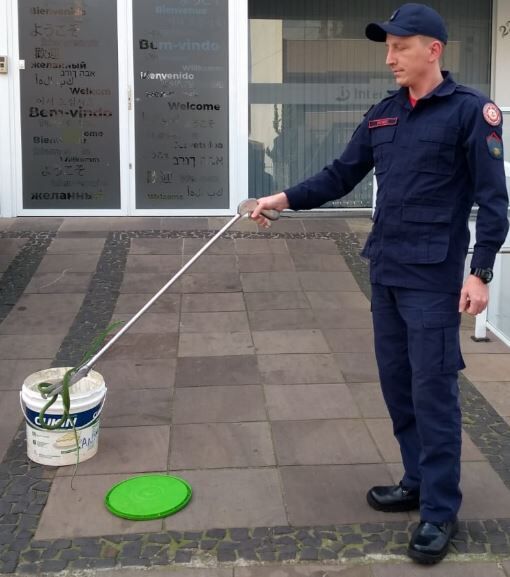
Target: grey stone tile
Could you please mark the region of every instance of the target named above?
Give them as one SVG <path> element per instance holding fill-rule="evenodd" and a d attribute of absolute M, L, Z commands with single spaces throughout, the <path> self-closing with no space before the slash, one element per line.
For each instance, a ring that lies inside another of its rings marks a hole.
<path fill-rule="evenodd" d="M 363 421 L 359 419 L 343 419 L 341 420 L 290 421 L 273 421 L 271 425 L 277 458 L 279 465 L 308 465 L 381 463 L 381 457 Z"/>
<path fill-rule="evenodd" d="M 360 291 L 359 286 L 350 272 L 313 272 L 306 271 L 298 273 L 301 285 L 304 291 L 331 291 L 337 289 L 340 291 L 349 292 L 353 291 L 356 292 Z"/>
<path fill-rule="evenodd" d="M 16 217 L 9 228 L 9 232 L 26 231 L 36 232 L 41 231 L 57 231 L 65 219 L 57 217 Z"/>
<path fill-rule="evenodd" d="M 48 254 L 101 254 L 104 246 L 105 240 L 104 238 L 54 238 L 51 242 L 47 250 Z"/>
<path fill-rule="evenodd" d="M 11 430 L 13 436 L 23 417 L 20 406 L 20 395 L 19 391 L 21 388 L 22 383 L 20 383 L 19 390 L 12 391 L 10 390 L 2 392 L 0 407 L 0 422 L 3 427 Z"/>
<path fill-rule="evenodd" d="M 475 381 L 474 384 L 476 387 L 493 407 L 501 416 L 510 416 L 510 381 L 501 381 L 491 382 Z"/>
<path fill-rule="evenodd" d="M 260 422 L 253 423 L 213 423 L 177 425 L 173 426 L 169 466 L 171 470 L 190 469 L 261 467 L 274 466 L 275 462 L 269 424 Z"/>
<path fill-rule="evenodd" d="M 182 255 L 178 254 L 129 254 L 126 262 L 125 271 L 131 273 L 145 273 L 166 274 L 170 279 L 171 274 L 176 272 L 183 266 Z"/>
<path fill-rule="evenodd" d="M 167 274 L 153 273 L 132 273 L 126 272 L 123 277 L 123 280 L 120 287 L 120 294 L 128 294 L 130 293 L 151 295 L 145 299 L 148 301 L 150 297 L 157 292 L 170 280 L 170 276 Z M 168 292 L 176 293 L 181 291 L 181 279 L 178 279 L 168 290 Z"/>
<path fill-rule="evenodd" d="M 345 384 L 295 385 L 265 385 L 265 391 L 269 416 L 272 421 L 309 420 L 329 419 L 358 418 L 360 414 L 349 390 Z"/>
<path fill-rule="evenodd" d="M 321 329 L 359 328 L 372 328 L 373 325 L 371 312 L 367 309 L 362 309 L 358 308 L 352 309 L 347 308 L 331 309 L 326 309 L 314 308 L 314 315 Z"/>
<path fill-rule="evenodd" d="M 177 333 L 179 329 L 179 315 L 174 313 L 150 312 L 145 312 L 143 316 L 139 318 L 133 326 L 128 330 L 132 334 L 148 333 L 157 334 Z M 133 314 L 114 314 L 112 317 L 112 322 L 120 321 L 127 322 L 132 318 Z"/>
<path fill-rule="evenodd" d="M 301 290 L 298 275 L 294 272 L 261 272 L 257 273 L 241 273 L 241 280 L 244 292 L 275 292 L 280 291 L 284 292 Z"/>
<path fill-rule="evenodd" d="M 266 420 L 265 403 L 261 385 L 245 385 L 241 386 L 212 386 L 177 388 L 173 402 L 173 424 L 210 423 L 216 423 L 262 421 Z"/>
<path fill-rule="evenodd" d="M 359 382 L 372 382 L 379 381 L 379 374 L 374 353 L 337 353 L 333 355 L 343 375 L 345 381 L 350 383 Z"/>
<path fill-rule="evenodd" d="M 86 273 L 61 271 L 61 273 L 37 273 L 33 275 L 25 290 L 25 294 L 32 293 L 48 293 L 52 294 L 59 293 L 86 293 L 93 273 Z"/>
<path fill-rule="evenodd" d="M 251 527 L 288 525 L 277 471 L 271 467 L 262 469 L 235 470 L 180 471 L 179 475 L 186 479 L 194 489 L 193 499 L 185 509 L 177 514 L 165 519 L 164 524 L 166 530 L 204 530 L 213 527 Z"/>
<path fill-rule="evenodd" d="M 176 359 L 158 359 L 142 360 L 125 359 L 121 360 L 100 360 L 96 366 L 96 370 L 103 375 L 107 387 L 111 390 L 119 390 L 123 391 L 135 389 L 170 388 L 174 387 L 175 375 Z"/>
<path fill-rule="evenodd" d="M 220 238 L 207 250 L 207 254 L 235 254 L 235 247 L 234 240 L 230 239 Z M 183 244 L 183 255 L 194 255 L 207 243 L 208 239 L 185 238 Z"/>
<path fill-rule="evenodd" d="M 480 354 L 495 354 L 499 353 L 506 354 L 510 354 L 510 348 L 496 337 L 493 333 L 487 330 L 487 337 L 491 340 L 488 342 L 476 342 L 471 339 L 471 336 L 474 335 L 474 330 L 460 330 L 461 348 L 463 354 L 471 353 Z"/>
<path fill-rule="evenodd" d="M 178 255 L 183 253 L 183 239 L 143 238 L 133 238 L 130 242 L 130 254 L 141 254 L 164 255 Z"/>
<path fill-rule="evenodd" d="M 34 316 L 46 314 L 50 311 L 55 314 L 65 312 L 78 312 L 83 302 L 83 295 L 79 294 L 23 294 L 17 302 L 16 306 L 13 310 L 18 311 L 22 311 Z"/>
<path fill-rule="evenodd" d="M 47 334 L 45 335 L 0 335 L 0 359 L 44 359 L 53 358 L 58 350 L 65 334 Z"/>
<path fill-rule="evenodd" d="M 461 481 L 461 487 L 463 494 L 463 500 L 459 515 L 460 519 L 481 519 L 508 518 L 510 515 L 510 490 L 506 487 L 501 479 L 487 462 L 463 462 L 462 466 Z M 490 499 L 486 497 L 490 494 Z"/>
<path fill-rule="evenodd" d="M 372 230 L 373 222 L 371 216 L 367 215 L 368 216 L 360 216 L 350 217 L 346 218 L 350 231 L 356 233 L 367 234 Z"/>
<path fill-rule="evenodd" d="M 305 231 L 302 219 L 295 218 L 282 216 L 278 221 L 272 221 L 270 227 L 269 232 L 274 233 L 304 233 Z M 259 226 L 258 229 L 261 232 L 267 232 L 267 230 Z"/>
<path fill-rule="evenodd" d="M 401 460 L 401 455 L 399 445 L 393 434 L 393 426 L 390 418 L 385 419 L 367 419 L 365 422 L 384 460 L 389 463 L 398 462 Z"/>
<path fill-rule="evenodd" d="M 208 230 L 208 217 L 161 217 L 159 224 L 160 230 L 173 230 L 177 231 L 192 230 Z"/>
<path fill-rule="evenodd" d="M 236 293 L 215 293 L 193 294 L 186 294 L 182 295 L 182 313 L 199 312 L 211 312 L 234 311 L 242 311 L 246 309 L 242 292 Z"/>
<path fill-rule="evenodd" d="M 215 293 L 241 292 L 242 288 L 239 274 L 235 273 L 192 273 L 182 275 L 181 285 L 183 293 L 206 293 L 208 292 Z"/>
<path fill-rule="evenodd" d="M 373 577 L 422 577 L 425 573 L 433 577 L 505 577 L 504 572 L 498 567 L 498 563 L 478 562 L 451 562 L 448 558 L 439 565 L 427 565 L 426 567 L 417 565 L 410 561 L 405 563 L 397 564 L 378 564 L 372 566 Z"/>
<path fill-rule="evenodd" d="M 321 331 L 317 329 L 301 330 L 261 331 L 253 331 L 252 335 L 257 354 L 262 355 L 268 354 L 299 353 L 325 353 L 329 352 L 329 348 Z"/>
<path fill-rule="evenodd" d="M 323 333 L 330 347 L 331 351 L 344 353 L 351 352 L 357 353 L 374 352 L 374 338 L 372 329 L 352 328 L 343 328 L 341 329 L 331 329 L 323 330 Z"/>
<path fill-rule="evenodd" d="M 254 254 L 250 255 L 243 255 L 238 257 L 239 267 L 240 272 L 245 273 L 276 272 L 294 272 L 295 270 L 294 263 L 290 255 L 284 254 Z"/>
<path fill-rule="evenodd" d="M 338 248 L 333 240 L 309 239 L 288 239 L 287 242 L 288 249 L 291 254 L 299 253 L 303 254 L 338 254 Z"/>
<path fill-rule="evenodd" d="M 8 360 L 0 361 L 0 391 L 15 391 L 19 394 L 25 379 L 32 374 L 39 371 L 47 369 L 51 366 L 52 359 L 49 358 L 45 359 Z"/>
<path fill-rule="evenodd" d="M 235 577 L 334 577 L 373 577 L 369 565 L 342 565 L 338 564 L 328 565 L 323 564 L 311 565 L 302 563 L 294 565 L 286 565 L 280 564 L 272 566 L 259 566 L 255 565 L 244 567 L 235 567 Z"/>
<path fill-rule="evenodd" d="M 54 479 L 49 496 L 36 531 L 35 538 L 44 540 L 49 539 L 70 538 L 137 533 L 142 532 L 159 532 L 162 528 L 162 520 L 146 521 L 131 521 L 114 516 L 104 506 L 103 497 L 113 485 L 122 481 L 126 478 L 125 474 L 91 475 L 78 476 L 74 481 L 74 491 L 67 477 L 58 477 Z M 78 516 L 75 511 L 81 512 Z"/>
<path fill-rule="evenodd" d="M 0 334 L 36 335 L 39 334 L 49 334 L 53 333 L 62 335 L 66 334 L 76 315 L 76 311 L 62 311 L 56 312 L 50 308 L 45 311 L 40 309 L 33 311 L 27 310 L 22 310 L 23 304 L 14 308 L 0 325 Z"/>
<path fill-rule="evenodd" d="M 386 465 L 376 464 L 374 465 L 282 467 L 281 472 L 284 496 L 290 524 L 294 526 L 316 526 L 320 525 L 383 522 L 388 521 L 388 514 L 373 510 L 366 502 L 366 492 L 374 485 L 392 484 L 392 479 Z M 394 513 L 390 519 L 396 521 L 409 519 L 407 513 Z"/>
<path fill-rule="evenodd" d="M 159 389 L 145 389 L 115 390 L 108 391 L 106 400 L 101 419 L 101 427 L 131 427 L 146 426 L 169 425 L 171 418 L 171 388 Z"/>
<path fill-rule="evenodd" d="M 281 354 L 277 355 L 261 355 L 257 356 L 259 369 L 264 383 L 276 385 L 285 384 L 318 384 L 323 383 L 327 384 L 344 382 L 342 374 L 332 355 L 328 354 Z"/>
<path fill-rule="evenodd" d="M 462 448 L 461 461 L 486 461 L 486 459 L 478 448 L 474 443 L 466 432 L 462 430 Z"/>
<path fill-rule="evenodd" d="M 346 219 L 341 216 L 330 218 L 309 218 L 303 219 L 304 227 L 307 233 L 316 232 L 350 232 Z"/>
<path fill-rule="evenodd" d="M 36 274 L 50 273 L 61 273 L 64 271 L 76 273 L 77 272 L 83 273 L 92 272 L 96 270 L 97 263 L 99 259 L 99 253 L 94 254 L 75 254 L 71 255 L 65 254 L 47 254 L 42 260 L 36 271 Z"/>
<path fill-rule="evenodd" d="M 176 382 L 176 387 L 251 385 L 259 384 L 261 380 L 256 357 L 253 355 L 250 356 L 214 357 L 182 357 L 177 359 Z"/>
<path fill-rule="evenodd" d="M 152 334 L 148 333 L 140 334 L 133 333 L 133 334 L 126 333 L 119 341 L 114 344 L 107 354 L 107 360 L 122 359 L 159 359 L 171 357 L 175 357 L 177 350 L 177 334 Z"/>
<path fill-rule="evenodd" d="M 288 248 L 285 240 L 281 239 L 235 239 L 235 247 L 237 254 L 241 255 L 262 254 L 288 254 Z"/>
<path fill-rule="evenodd" d="M 81 231 L 103 231 L 107 232 L 111 231 L 140 230 L 149 230 L 158 229 L 160 217 L 122 217 L 118 216 L 114 217 L 96 217 L 91 218 L 89 217 L 80 217 L 66 218 L 60 228 L 60 232 Z"/>
<path fill-rule="evenodd" d="M 483 354 L 463 354 L 466 365 L 464 372 L 465 376 L 473 382 L 497 382 L 495 381 L 505 382 L 510 374 L 510 354 L 485 355 Z"/>
<path fill-rule="evenodd" d="M 22 247 L 27 243 L 27 239 L 21 239 L 23 238 L 18 239 L 0 238 L 0 255 L 15 256 Z"/>
<path fill-rule="evenodd" d="M 318 254 L 296 253 L 292 255 L 296 271 L 325 272 L 346 271 L 350 270 L 344 258 L 338 254 Z"/>
<path fill-rule="evenodd" d="M 134 314 L 140 310 L 149 300 L 151 296 L 147 294 L 119 294 L 114 311 L 115 314 Z M 179 313 L 180 310 L 181 294 L 166 293 L 161 295 L 155 303 L 149 309 L 151 313 Z"/>
<path fill-rule="evenodd" d="M 244 219 L 239 220 L 229 227 L 228 231 L 254 232 L 257 232 L 258 228 L 255 222 L 247 218 L 242 218 Z M 232 218 L 224 217 L 209 217 L 208 222 L 209 230 L 215 231 L 215 232 L 219 230 L 229 222 Z"/>
<path fill-rule="evenodd" d="M 239 271 L 238 261 L 236 255 L 230 254 L 205 254 L 193 263 L 189 269 L 190 273 L 238 273 Z"/>
<path fill-rule="evenodd" d="M 247 315 L 245 311 L 237 311 L 231 312 L 226 311 L 222 312 L 181 313 L 180 328 L 181 333 L 195 333 L 218 332 L 245 332 L 249 331 L 249 327 Z"/>
<path fill-rule="evenodd" d="M 198 568 L 179 565 L 170 571 L 177 577 L 233 577 L 233 569 L 230 567 L 218 567 L 212 568 L 210 567 Z M 105 570 L 101 569 L 101 577 L 140 577 L 140 567 L 134 568 L 117 568 L 113 570 Z M 153 566 L 149 569 L 144 569 L 144 574 L 146 573 L 148 577 L 168 577 L 170 569 L 167 567 L 159 567 Z"/>
<path fill-rule="evenodd" d="M 369 302 L 365 296 L 360 292 L 334 291 L 307 291 L 306 295 L 313 309 L 344 309 L 348 308 L 355 309 L 369 310 Z"/>
<path fill-rule="evenodd" d="M 160 426 L 100 427 L 99 436 L 98 453 L 92 458 L 80 464 L 77 470 L 77 475 L 111 474 L 124 473 L 128 474 L 166 470 L 168 456 L 170 436 L 170 425 Z M 74 465 L 63 467 L 58 467 L 57 476 L 68 476 L 74 473 Z"/>
<path fill-rule="evenodd" d="M 303 292 L 282 292 L 272 291 L 270 292 L 246 293 L 244 296 L 248 310 L 274 310 L 297 309 L 305 309 L 310 308 L 310 304 Z"/>
<path fill-rule="evenodd" d="M 228 333 L 213 332 L 209 333 L 189 333 L 181 334 L 179 338 L 179 357 L 226 356 L 254 354 L 254 348 L 252 338 L 250 332 L 236 332 Z"/>
<path fill-rule="evenodd" d="M 16 219 L 17 218 L 0 218 L 0 230 L 4 231 L 9 230 L 10 227 L 15 223 Z"/>
<path fill-rule="evenodd" d="M 258 331 L 305 329 L 319 328 L 318 323 L 313 313 L 310 309 L 289 309 L 287 310 L 265 310 L 249 311 L 249 319 L 252 330 Z"/>
<path fill-rule="evenodd" d="M 348 383 L 349 388 L 360 410 L 362 415 L 365 419 L 382 418 L 389 418 L 389 414 L 381 390 L 380 384 L 377 382 L 375 383 Z"/>

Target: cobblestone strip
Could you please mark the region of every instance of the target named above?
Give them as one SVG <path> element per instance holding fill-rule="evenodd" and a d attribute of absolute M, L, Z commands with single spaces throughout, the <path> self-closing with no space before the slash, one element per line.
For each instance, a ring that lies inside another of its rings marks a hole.
<path fill-rule="evenodd" d="M 377 554 L 405 554 L 410 532 L 415 525 L 410 522 L 393 522 L 320 527 L 274 527 L 211 529 L 201 532 L 169 532 L 41 541 L 32 539 L 54 477 L 54 469 L 42 467 L 28 461 L 26 457 L 24 430 L 20 429 L 0 467 L 0 572 L 29 574 L 91 568 L 135 567 L 175 564 L 250 561 L 322 561 L 359 558 Z M 82 355 L 84 346 L 110 319 L 121 282 L 130 240 L 134 238 L 201 238 L 205 240 L 214 234 L 210 231 L 141 231 L 113 233 L 109 236 L 83 304 L 57 356 L 56 363 L 75 363 Z M 465 428 L 508 485 L 507 472 L 510 468 L 510 453 L 505 447 L 510 434 L 510 429 L 468 380 L 461 376 L 462 399 Z M 497 558 L 510 553 L 510 519 L 462 522 L 452 546 L 457 553 L 484 554 Z M 370 295 L 367 263 L 358 256 L 361 244 L 357 236 L 351 233 L 255 233 L 227 232 L 224 238 L 334 239 L 365 295 Z"/>
<path fill-rule="evenodd" d="M 0 238 L 28 238 L 27 242 L 18 252 L 11 262 L 7 269 L 0 277 L 0 323 L 4 320 L 15 305 L 17 301 L 22 294 L 40 263 L 46 252 L 47 248 L 55 234 L 50 232 L 9 234 L 5 231 L 0 234 Z"/>

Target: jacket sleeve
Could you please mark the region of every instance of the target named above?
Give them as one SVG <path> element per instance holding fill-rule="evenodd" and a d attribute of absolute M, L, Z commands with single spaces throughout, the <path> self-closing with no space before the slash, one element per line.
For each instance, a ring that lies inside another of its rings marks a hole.
<path fill-rule="evenodd" d="M 325 167 L 322 171 L 298 184 L 289 188 L 284 191 L 288 198 L 290 208 L 294 210 L 309 209 L 319 207 L 328 202 L 347 195 L 373 167 L 373 158 L 367 119 L 367 114 L 364 119 L 356 129 L 350 141 L 341 156 Z"/>
<path fill-rule="evenodd" d="M 474 199 L 479 208 L 476 223 L 476 240 L 471 264 L 471 268 L 493 268 L 496 255 L 505 240 L 508 230 L 508 196 L 506 187 L 503 156 L 502 133 L 502 121 L 496 126 L 492 126 L 485 120 L 483 109 L 485 103 L 478 100 L 477 106 L 473 106 L 469 114 L 467 137 L 465 142 L 468 166 L 474 186 Z M 494 142 L 499 147 L 499 151 L 494 149 Z"/>

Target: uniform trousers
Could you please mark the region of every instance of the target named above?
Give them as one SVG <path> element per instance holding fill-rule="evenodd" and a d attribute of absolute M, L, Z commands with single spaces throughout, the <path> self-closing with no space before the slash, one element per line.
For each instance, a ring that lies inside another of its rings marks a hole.
<path fill-rule="evenodd" d="M 399 443 L 404 467 L 403 486 L 420 491 L 420 516 L 422 521 L 441 523 L 455 519 L 462 500 L 460 487 L 461 417 L 457 371 L 465 367 L 460 350 L 459 335 L 460 316 L 458 312 L 459 294 L 432 292 L 373 284 L 371 306 L 373 320 L 376 356 L 383 395 L 393 423 L 394 434 Z"/>

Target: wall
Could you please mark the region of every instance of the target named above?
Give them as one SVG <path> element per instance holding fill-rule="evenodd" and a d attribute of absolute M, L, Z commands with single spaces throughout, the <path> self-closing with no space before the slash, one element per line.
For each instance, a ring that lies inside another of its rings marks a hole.
<path fill-rule="evenodd" d="M 493 31 L 493 53 L 494 57 L 493 70 L 493 91 L 492 95 L 497 104 L 502 107 L 510 107 L 510 77 L 508 70 L 510 63 L 510 0 L 496 0 L 495 3 L 494 14 L 495 12 Z"/>
<path fill-rule="evenodd" d="M 11 160 L 11 116 L 13 113 L 11 106 L 10 89 L 11 85 L 10 81 L 14 74 L 14 64 L 10 48 L 11 38 L 8 23 L 12 21 L 10 9 L 10 1 L 0 1 L 0 55 L 4 56 L 8 55 L 8 74 L 0 74 L 0 216 L 12 216 L 13 192 L 13 164 Z"/>

